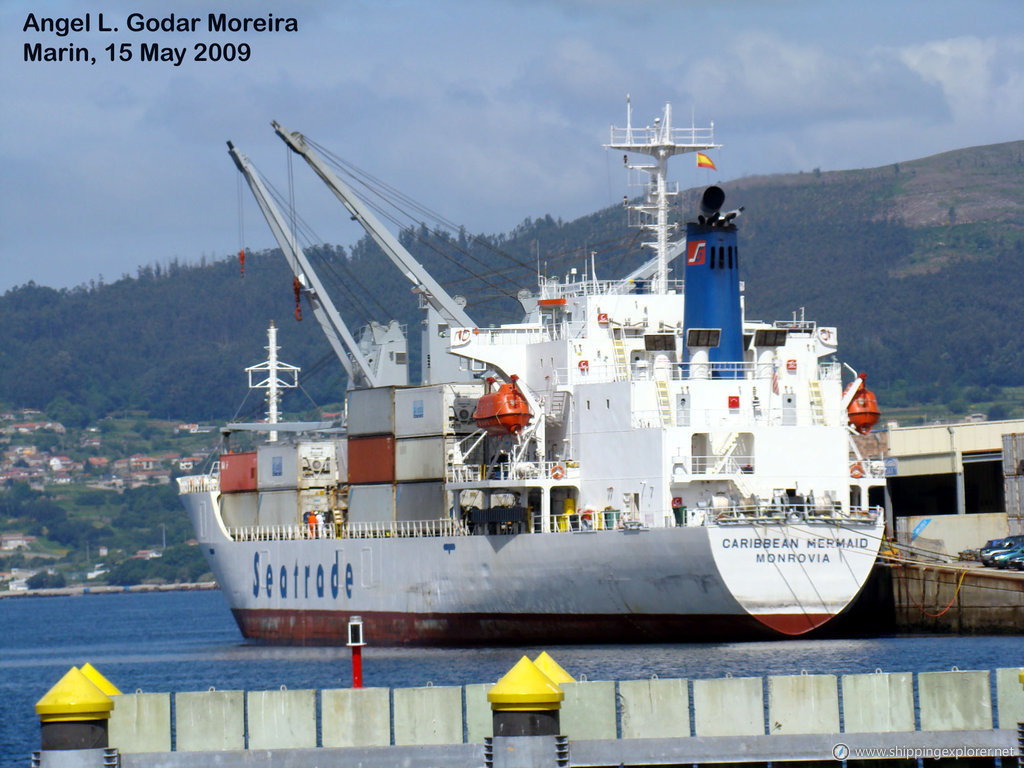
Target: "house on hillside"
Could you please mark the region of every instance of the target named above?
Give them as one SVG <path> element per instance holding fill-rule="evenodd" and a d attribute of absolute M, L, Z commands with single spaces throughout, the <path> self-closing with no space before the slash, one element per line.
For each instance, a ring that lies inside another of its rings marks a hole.
<path fill-rule="evenodd" d="M 37 537 L 25 534 L 17 533 L 9 533 L 0 535 L 0 550 L 6 551 L 25 550 L 29 549 L 33 543 L 37 540 Z"/>
<path fill-rule="evenodd" d="M 136 454 L 131 457 L 129 466 L 132 472 L 147 472 L 155 470 L 159 468 L 161 463 L 159 459 L 152 457 Z"/>

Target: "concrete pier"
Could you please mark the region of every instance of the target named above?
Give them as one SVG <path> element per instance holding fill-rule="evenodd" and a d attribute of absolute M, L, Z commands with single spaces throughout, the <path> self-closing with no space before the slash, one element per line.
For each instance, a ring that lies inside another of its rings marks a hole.
<path fill-rule="evenodd" d="M 928 565 L 900 563 L 890 567 L 894 608 L 895 631 L 911 633 L 921 632 L 967 634 L 1016 634 L 1024 624 L 1024 572 L 1009 571 L 968 565 Z"/>
<path fill-rule="evenodd" d="M 807 761 L 834 765 L 837 754 L 847 761 L 929 758 L 970 759 L 972 765 L 994 765 L 993 758 L 1017 756 L 1017 722 L 1024 722 L 1024 697 L 1019 668 L 833 675 L 808 674 L 745 678 L 565 682 L 560 735 L 492 737 L 488 685 L 400 689 L 227 691 L 115 695 L 110 721 L 110 747 L 118 749 L 122 768 L 193 768 L 197 765 L 242 768 L 271 765 L 298 768 L 337 764 L 369 766 L 424 766 L 531 768 L 638 765 L 667 766 Z"/>

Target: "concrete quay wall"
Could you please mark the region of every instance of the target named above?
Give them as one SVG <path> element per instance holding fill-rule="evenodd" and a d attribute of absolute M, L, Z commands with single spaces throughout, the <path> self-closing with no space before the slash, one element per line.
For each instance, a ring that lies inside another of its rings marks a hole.
<path fill-rule="evenodd" d="M 631 764 L 661 765 L 776 760 L 831 760 L 833 747 L 975 749 L 974 756 L 1016 754 L 1016 724 L 1024 721 L 1024 689 L 1018 679 L 1019 667 L 993 670 L 831 675 L 809 674 L 700 680 L 668 679 L 564 683 L 560 729 L 572 759 L 563 765 L 619 765 L 627 755 Z M 172 768 L 203 764 L 238 767 L 261 765 L 306 766 L 342 759 L 360 765 L 500 765 L 508 756 L 493 746 L 487 684 L 403 689 L 220 691 L 177 693 L 139 693 L 116 696 L 109 727 L 109 744 L 120 751 L 123 768 Z"/>
<path fill-rule="evenodd" d="M 890 566 L 892 588 L 895 631 L 911 633 L 998 634 L 1018 634 L 1024 626 L 1024 573 L 977 566 L 935 565 L 901 563 Z"/>

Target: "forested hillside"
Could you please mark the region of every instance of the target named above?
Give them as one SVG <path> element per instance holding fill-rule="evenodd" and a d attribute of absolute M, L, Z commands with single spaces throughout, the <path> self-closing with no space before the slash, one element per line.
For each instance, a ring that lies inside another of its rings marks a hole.
<path fill-rule="evenodd" d="M 976 402 L 999 400 L 1003 388 L 1024 385 L 1024 345 L 1019 338 L 1021 297 L 1024 293 L 1024 141 L 965 150 L 877 169 L 750 178 L 726 184 L 726 206 L 746 209 L 739 221 L 748 318 L 787 318 L 802 308 L 808 318 L 839 327 L 841 358 L 868 372 L 884 404 L 907 405 L 938 400 L 963 411 Z M 142 410 L 158 418 L 211 422 L 256 415 L 262 406 L 247 391 L 243 368 L 265 359 L 265 329 L 272 319 L 280 329 L 281 360 L 303 367 L 301 392 L 289 394 L 284 408 L 303 413 L 341 400 L 345 378 L 306 305 L 302 322 L 296 322 L 291 276 L 279 252 L 248 254 L 243 278 L 236 257 L 195 265 L 149 265 L 112 283 L 57 290 L 29 283 L 0 296 L 0 402 L 11 407 L 34 407 L 69 425 L 82 425 L 108 414 Z M 549 275 L 563 275 L 571 266 L 588 272 L 592 258 L 601 279 L 623 274 L 649 257 L 618 206 L 568 223 L 544 213 L 504 234 L 473 237 L 463 231 L 445 232 L 428 222 L 405 230 L 400 238 L 450 292 L 467 295 L 469 314 L 481 325 L 517 319 L 516 292 L 535 285 L 538 267 Z M 323 244 L 310 253 L 354 330 L 369 320 L 399 319 L 409 330 L 413 372 L 418 373 L 420 310 L 408 283 L 367 238 L 350 248 Z M 690 217 L 697 191 L 681 194 L 677 218 Z M 1020 405 L 1011 399 L 995 416 L 1010 415 Z"/>

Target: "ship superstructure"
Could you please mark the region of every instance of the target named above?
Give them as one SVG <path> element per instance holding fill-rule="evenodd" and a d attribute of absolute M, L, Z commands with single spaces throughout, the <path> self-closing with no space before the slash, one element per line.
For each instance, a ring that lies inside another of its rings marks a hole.
<path fill-rule="evenodd" d="M 744 319 L 737 220 L 741 210 L 725 211 L 723 190 L 710 186 L 684 231 L 669 216 L 676 190 L 665 178 L 671 156 L 716 148 L 712 129 L 673 128 L 669 106 L 652 127 L 612 129 L 609 148 L 626 153 L 626 166 L 649 175 L 646 195 L 631 211 L 650 234 L 653 259 L 623 280 L 597 279 L 593 269 L 540 279 L 537 293 L 522 296 L 523 322 L 488 328 L 474 326 L 463 301 L 451 298 L 379 225 L 338 178 L 332 178 L 300 135 L 276 130 L 308 162 L 426 298 L 428 344 L 435 366 L 421 386 L 377 384 L 349 390 L 346 434 L 267 444 L 250 455 L 223 455 L 219 477 L 181 478 L 181 490 L 211 564 L 245 635 L 280 642 L 343 642 L 347 616 L 359 613 L 375 642 L 452 644 L 511 642 L 665 641 L 803 633 L 825 624 L 854 598 L 875 561 L 885 523 L 875 497 L 884 482 L 881 462 L 858 455 L 850 435 L 871 426 L 862 377 L 844 389 L 835 329 L 799 317 L 770 323 Z M 299 266 L 295 277 L 315 286 Z M 651 159 L 631 165 L 630 153 Z"/>

